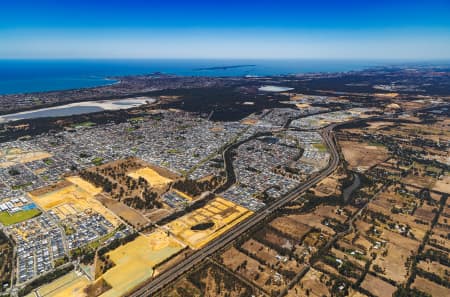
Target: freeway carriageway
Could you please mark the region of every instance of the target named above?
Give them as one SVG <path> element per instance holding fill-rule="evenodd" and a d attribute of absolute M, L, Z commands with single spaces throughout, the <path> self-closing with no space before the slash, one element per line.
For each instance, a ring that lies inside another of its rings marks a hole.
<path fill-rule="evenodd" d="M 422 111 L 431 110 L 440 107 L 449 107 L 450 105 L 446 104 L 434 104 L 430 106 L 389 115 L 381 115 L 362 119 L 362 118 L 340 123 L 332 124 L 322 129 L 321 133 L 324 140 L 329 149 L 331 156 L 330 161 L 327 167 L 319 173 L 314 175 L 304 183 L 286 195 L 275 202 L 269 205 L 246 220 L 242 222 L 225 234 L 217 238 L 201 249 L 196 251 L 192 255 L 166 270 L 153 279 L 146 283 L 129 295 L 131 297 L 146 296 L 150 296 L 169 284 L 201 262 L 205 259 L 234 241 L 240 236 L 262 221 L 273 212 L 287 204 L 287 203 L 296 199 L 305 191 L 316 184 L 329 175 L 337 168 L 340 160 L 337 145 L 333 133 L 335 127 L 354 122 L 392 118 L 399 115 Z"/>
<path fill-rule="evenodd" d="M 196 251 L 192 255 L 166 270 L 150 281 L 129 295 L 130 297 L 149 296 L 157 292 L 167 285 L 174 282 L 177 278 L 201 262 L 207 257 L 213 254 L 231 243 L 244 233 L 264 220 L 270 214 L 283 206 L 289 202 L 296 199 L 304 192 L 312 186 L 316 184 L 329 175 L 336 169 L 339 163 L 339 156 L 332 130 L 338 124 L 334 124 L 322 129 L 322 135 L 324 140 L 329 149 L 331 156 L 330 161 L 327 167 L 319 173 L 314 175 L 307 181 L 277 201 L 269 205 L 246 220 L 242 222 L 225 234 L 218 238 L 212 241 L 207 245 L 201 249 Z"/>

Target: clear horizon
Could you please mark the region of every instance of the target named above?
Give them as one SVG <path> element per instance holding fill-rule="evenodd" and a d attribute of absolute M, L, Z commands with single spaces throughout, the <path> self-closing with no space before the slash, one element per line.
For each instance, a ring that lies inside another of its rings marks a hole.
<path fill-rule="evenodd" d="M 66 3 L 59 1 L 44 0 L 38 1 L 19 1 L 3 3 L 0 13 L 0 59 L 240 59 L 245 60 L 254 59 L 381 60 L 423 61 L 450 59 L 450 2 L 438 0 L 422 1 L 379 1 L 367 3 L 353 0 L 339 1 L 320 0 L 315 2 L 286 0 L 272 1 L 224 1 L 220 2 L 206 1 L 142 1 L 134 0 L 126 2 L 114 0 L 81 1 Z"/>

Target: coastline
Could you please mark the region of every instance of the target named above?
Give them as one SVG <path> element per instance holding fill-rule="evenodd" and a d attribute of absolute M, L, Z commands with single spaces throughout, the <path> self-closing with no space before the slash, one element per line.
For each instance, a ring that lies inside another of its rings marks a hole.
<path fill-rule="evenodd" d="M 42 60 L 38 61 L 30 60 L 18 60 L 8 61 L 0 60 L 0 95 L 28 94 L 57 91 L 64 91 L 108 86 L 120 83 L 120 77 L 135 76 L 156 73 L 162 73 L 185 77 L 193 76 L 226 77 L 244 77 L 249 75 L 266 76 L 272 76 L 309 73 L 330 73 L 354 71 L 382 64 L 377 62 L 367 61 L 310 60 L 194 60 L 147 60 L 142 60 Z"/>
<path fill-rule="evenodd" d="M 44 81 L 49 81 L 48 87 L 40 87 L 35 89 L 31 89 L 27 90 L 29 87 L 22 91 L 8 91 L 8 89 L 4 90 L 1 84 L 7 84 L 12 82 L 10 81 L 6 81 L 0 82 L 0 96 L 17 95 L 33 94 L 50 92 L 65 91 L 94 88 L 104 87 L 111 86 L 116 84 L 120 84 L 121 80 L 109 77 L 97 78 L 98 83 L 92 83 L 93 79 L 91 78 L 79 78 L 75 81 L 80 82 L 73 86 L 68 86 L 52 87 L 55 82 L 56 80 L 56 85 L 61 84 L 67 83 L 68 79 L 52 80 L 48 79 Z M 29 80 L 16 80 L 16 83 L 20 81 L 20 84 L 26 84 L 31 82 L 36 83 L 35 81 Z M 53 84 L 50 84 L 51 81 Z M 36 81 L 39 82 L 39 80 Z"/>

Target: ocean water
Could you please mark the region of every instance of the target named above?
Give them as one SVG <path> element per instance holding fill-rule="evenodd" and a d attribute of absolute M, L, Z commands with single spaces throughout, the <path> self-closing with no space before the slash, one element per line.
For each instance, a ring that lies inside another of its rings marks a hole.
<path fill-rule="evenodd" d="M 72 89 L 98 86 L 110 84 L 116 82 L 111 77 L 128 75 L 147 74 L 158 72 L 187 76 L 234 76 L 257 75 L 274 75 L 317 72 L 340 72 L 364 69 L 373 66 L 383 65 L 382 61 L 308 60 L 0 60 L 0 94 L 10 94 Z M 232 66 L 236 65 L 246 65 L 248 66 L 222 69 L 216 67 Z"/>

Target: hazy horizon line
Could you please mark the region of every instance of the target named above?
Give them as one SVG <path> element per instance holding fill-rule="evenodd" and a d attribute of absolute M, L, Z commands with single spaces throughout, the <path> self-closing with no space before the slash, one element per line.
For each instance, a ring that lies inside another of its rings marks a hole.
<path fill-rule="evenodd" d="M 70 60 L 136 60 L 188 60 L 211 61 L 216 61 L 214 60 L 222 61 L 226 60 L 233 61 L 271 61 L 305 60 L 328 61 L 388 61 L 411 62 L 450 62 L 450 57 L 446 58 L 360 58 L 326 57 L 322 58 L 312 57 L 291 57 L 285 58 L 281 57 L 253 58 L 240 57 L 236 58 L 232 57 L 216 57 L 212 58 L 186 57 L 57 57 L 53 58 L 45 57 L 0 57 L 0 61 L 47 61 Z"/>

